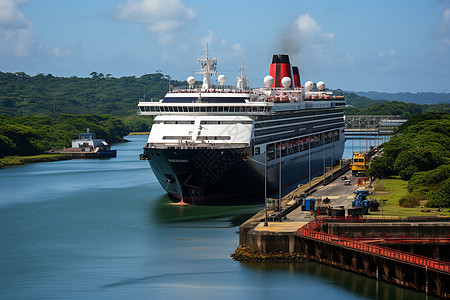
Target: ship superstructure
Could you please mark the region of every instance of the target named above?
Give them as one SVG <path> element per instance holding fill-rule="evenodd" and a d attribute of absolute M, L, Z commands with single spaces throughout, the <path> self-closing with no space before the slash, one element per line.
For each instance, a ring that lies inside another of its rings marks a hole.
<path fill-rule="evenodd" d="M 209 57 L 208 50 L 206 56 L 200 60 L 203 77 L 201 86 L 197 87 L 194 76 L 189 77 L 185 88 L 171 90 L 159 101 L 142 101 L 138 103 L 140 115 L 154 115 L 154 122 L 147 143 L 144 147 L 144 157 L 148 159 L 155 175 L 168 194 L 186 203 L 203 204 L 229 204 L 257 198 L 263 203 L 266 183 L 269 192 L 277 191 L 280 186 L 284 189 L 307 181 L 341 159 L 344 148 L 344 125 L 343 110 L 345 106 L 345 99 L 325 90 L 324 82 L 318 82 L 315 90 L 313 83 L 309 81 L 302 88 L 298 68 L 291 66 L 287 55 L 274 55 L 269 75 L 264 78 L 265 88 L 250 89 L 242 66 L 236 88 L 224 87 L 224 75 L 218 75 L 219 85 L 211 85 L 211 75 L 216 74 L 217 59 Z"/>

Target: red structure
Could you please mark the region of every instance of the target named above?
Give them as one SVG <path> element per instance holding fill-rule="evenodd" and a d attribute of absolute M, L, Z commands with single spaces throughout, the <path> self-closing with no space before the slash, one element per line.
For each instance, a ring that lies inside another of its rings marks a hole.
<path fill-rule="evenodd" d="M 333 219 L 321 218 L 312 221 L 297 230 L 297 235 L 302 241 L 303 245 L 301 251 L 309 259 L 343 269 L 413 289 L 428 294 L 433 294 L 443 298 L 450 298 L 450 286 L 446 283 L 450 282 L 450 262 L 423 256 L 382 246 L 392 244 L 410 244 L 418 245 L 422 244 L 445 245 L 450 244 L 450 238 L 410 238 L 406 237 L 394 238 L 349 238 L 318 231 L 325 222 L 365 222 L 364 218 L 349 218 Z"/>
<path fill-rule="evenodd" d="M 272 86 L 273 87 L 282 87 L 282 83 L 281 82 L 284 77 L 289 77 L 291 80 L 291 82 L 295 82 L 292 79 L 291 69 L 291 65 L 289 60 L 289 56 L 285 54 L 276 54 L 278 55 L 273 55 L 272 63 L 270 67 L 270 70 L 269 75 L 273 77 L 274 78 L 274 82 Z"/>
<path fill-rule="evenodd" d="M 299 70 L 297 66 L 293 66 L 292 69 L 293 77 L 294 87 L 301 87 L 301 84 Z"/>

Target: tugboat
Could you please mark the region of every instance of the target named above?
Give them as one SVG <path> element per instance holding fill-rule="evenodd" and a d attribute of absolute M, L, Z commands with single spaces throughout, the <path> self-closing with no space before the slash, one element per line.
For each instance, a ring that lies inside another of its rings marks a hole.
<path fill-rule="evenodd" d="M 72 147 L 57 151 L 52 153 L 72 154 L 72 158 L 100 158 L 117 157 L 117 150 L 112 150 L 109 144 L 103 139 L 96 139 L 96 133 L 91 133 L 89 128 L 87 128 L 87 133 L 78 133 L 78 139 L 72 141 Z"/>

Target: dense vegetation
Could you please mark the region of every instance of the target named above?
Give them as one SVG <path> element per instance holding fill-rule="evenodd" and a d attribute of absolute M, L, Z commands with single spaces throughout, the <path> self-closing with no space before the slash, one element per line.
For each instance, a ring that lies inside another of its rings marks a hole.
<path fill-rule="evenodd" d="M 440 111 L 450 113 L 450 104 L 446 103 L 426 105 L 422 105 L 414 103 L 407 103 L 399 101 L 375 100 L 360 96 L 354 93 L 345 93 L 339 90 L 334 92 L 337 94 L 344 95 L 346 98 L 347 107 L 345 109 L 345 115 L 398 115 L 404 119 L 409 119 L 412 115 L 434 111 Z"/>
<path fill-rule="evenodd" d="M 408 180 L 408 190 L 410 194 L 404 202 L 417 204 L 423 200 L 427 200 L 427 206 L 438 207 L 450 207 L 450 114 L 442 112 L 431 112 L 426 114 L 414 115 L 407 122 L 400 126 L 395 136 L 388 142 L 384 144 L 384 152 L 382 156 L 374 159 L 371 163 L 368 172 L 370 176 L 378 178 L 385 178 L 395 176 L 399 176 L 403 179 Z"/>
<path fill-rule="evenodd" d="M 396 93 L 376 92 L 372 91 L 366 92 L 361 92 L 359 91 L 354 94 L 376 100 L 379 99 L 383 99 L 391 101 L 400 101 L 410 103 L 425 104 L 429 104 L 450 103 L 450 93 L 440 93 L 424 92 L 414 93 L 406 92 Z"/>
<path fill-rule="evenodd" d="M 96 133 L 98 138 L 104 138 L 108 143 L 122 142 L 124 137 L 130 132 L 122 120 L 115 116 L 101 115 L 61 115 L 58 119 L 42 116 L 20 117 L 8 117 L 0 116 L 0 158 L 11 155 L 33 155 L 42 153 L 47 150 L 69 147 L 72 139 L 77 139 L 78 133 L 85 132 L 89 128 Z"/>
<path fill-rule="evenodd" d="M 182 85 L 181 82 L 170 80 L 169 76 L 158 73 L 144 75 L 138 78 L 133 76 L 115 78 L 92 72 L 92 78 L 84 78 L 72 77 L 68 78 L 39 74 L 35 76 L 30 76 L 22 72 L 14 73 L 6 73 L 0 72 L 0 115 L 15 116 L 44 115 L 56 117 L 62 114 L 109 114 L 122 117 L 136 114 L 138 101 L 145 95 L 146 99 L 159 99 L 163 97 L 169 88 L 169 83 L 174 86 Z"/>

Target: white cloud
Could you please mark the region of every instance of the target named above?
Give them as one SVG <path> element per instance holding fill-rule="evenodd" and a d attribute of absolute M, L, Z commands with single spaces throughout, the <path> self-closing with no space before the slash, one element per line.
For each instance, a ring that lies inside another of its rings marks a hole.
<path fill-rule="evenodd" d="M 243 51 L 242 45 L 238 42 L 233 43 L 229 42 L 224 38 L 217 37 L 212 30 L 208 29 L 205 36 L 200 38 L 200 42 L 202 47 L 206 47 L 207 42 L 209 48 L 215 54 L 214 56 L 220 57 L 221 61 L 225 61 L 230 58 L 234 56 L 241 56 Z"/>
<path fill-rule="evenodd" d="M 307 14 L 300 14 L 290 25 L 285 32 L 285 33 L 277 42 L 277 50 L 291 56 L 291 60 L 303 66 L 308 65 L 315 65 L 316 67 L 320 64 L 328 63 L 333 52 L 335 38 L 335 34 L 333 33 L 324 32 L 321 26 L 316 21 L 316 20 L 306 13 Z M 347 58 L 351 60 L 351 56 Z"/>
<path fill-rule="evenodd" d="M 241 43 L 234 43 L 232 49 L 233 47 L 233 50 L 237 51 L 241 51 L 243 50 L 240 44 Z"/>
<path fill-rule="evenodd" d="M 180 0 L 127 0 L 117 6 L 117 17 L 122 20 L 127 21 L 144 24 L 149 31 L 161 33 L 171 31 L 182 27 L 189 19 L 193 19 L 196 14 L 194 10 L 185 6 Z"/>
<path fill-rule="evenodd" d="M 50 56 L 54 57 L 55 58 L 64 58 L 69 57 L 72 55 L 72 51 L 70 49 L 58 47 L 56 46 L 49 51 Z"/>
<path fill-rule="evenodd" d="M 215 39 L 214 35 L 213 34 L 212 30 L 208 29 L 207 31 L 207 35 L 201 38 L 200 37 L 200 42 L 203 47 L 205 47 L 207 42 L 210 45 Z"/>
<path fill-rule="evenodd" d="M 71 56 L 72 52 L 68 49 L 57 47 L 53 47 L 47 51 L 45 48 L 36 36 L 33 27 L 33 22 L 26 17 L 20 10 L 20 6 L 27 4 L 29 0 L 0 0 L 0 56 L 8 60 L 15 59 L 19 59 L 26 57 L 30 57 L 34 54 L 53 57 L 54 58 L 63 58 Z"/>
<path fill-rule="evenodd" d="M 33 36 L 33 23 L 19 10 L 19 6 L 26 4 L 29 0 L 0 0 L 0 52 L 2 56 L 9 56 L 22 57 L 27 55 L 31 49 L 36 43 Z"/>
<path fill-rule="evenodd" d="M 349 52 L 347 52 L 346 55 L 346 62 L 349 64 L 351 64 L 356 60 L 355 55 Z"/>
<path fill-rule="evenodd" d="M 172 39 L 172 38 L 171 34 L 164 32 L 159 32 L 158 35 L 158 43 L 164 45 L 169 43 Z"/>
<path fill-rule="evenodd" d="M 324 33 L 321 28 L 313 18 L 308 15 L 310 14 L 305 14 L 303 15 L 299 15 L 295 22 L 294 21 L 295 28 L 298 34 L 301 35 L 301 38 L 307 41 L 313 42 L 330 40 L 334 38 L 334 33 Z"/>
<path fill-rule="evenodd" d="M 445 43 L 445 39 L 449 39 L 450 37 L 450 8 L 448 8 L 443 11 L 439 24 L 438 31 L 438 37 L 443 39 Z"/>
<path fill-rule="evenodd" d="M 398 58 L 397 51 L 393 49 L 386 52 L 382 50 L 381 49 L 378 53 L 378 58 L 377 64 L 380 69 L 384 71 L 389 70 L 395 69 L 397 67 L 398 63 Z"/>
<path fill-rule="evenodd" d="M 25 4 L 29 1 L 27 0 L 0 0 L 0 28 L 5 29 L 23 29 L 32 26 L 31 21 L 27 19 L 19 9 L 18 6 Z"/>

